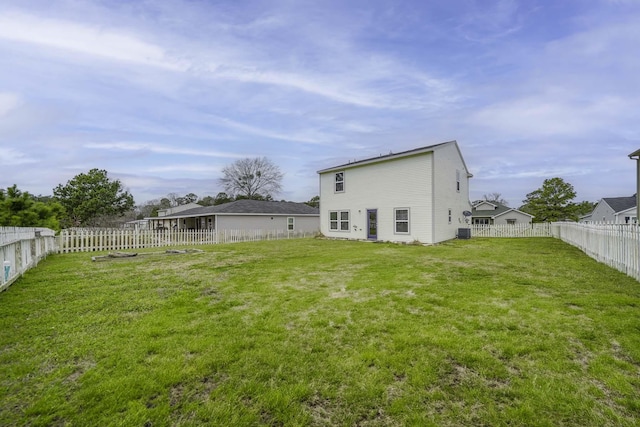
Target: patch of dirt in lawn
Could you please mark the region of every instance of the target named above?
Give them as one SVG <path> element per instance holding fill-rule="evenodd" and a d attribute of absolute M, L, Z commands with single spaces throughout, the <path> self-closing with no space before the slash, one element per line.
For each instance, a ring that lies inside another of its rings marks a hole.
<path fill-rule="evenodd" d="M 333 425 L 332 416 L 335 411 L 335 404 L 329 400 L 320 396 L 314 395 L 305 403 L 305 405 L 311 415 L 312 421 L 312 425 L 323 426 Z"/>
<path fill-rule="evenodd" d="M 198 402 L 205 402 L 209 400 L 210 394 L 226 379 L 223 377 L 217 378 L 215 377 L 205 376 L 198 380 L 193 382 L 193 384 L 186 385 L 182 383 L 176 384 L 169 389 L 169 405 L 174 408 L 181 406 L 183 402 L 187 401 Z"/>
<path fill-rule="evenodd" d="M 74 372 L 69 375 L 65 380 L 65 382 L 73 384 L 77 383 L 80 377 L 89 370 L 95 367 L 96 365 L 95 361 L 86 359 L 77 360 Z"/>

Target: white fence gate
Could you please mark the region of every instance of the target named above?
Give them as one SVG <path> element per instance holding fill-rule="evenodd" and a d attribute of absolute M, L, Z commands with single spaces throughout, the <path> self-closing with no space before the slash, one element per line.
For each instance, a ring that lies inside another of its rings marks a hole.
<path fill-rule="evenodd" d="M 46 228 L 2 227 L 0 227 L 0 261 L 2 264 L 2 271 L 0 271 L 0 291 L 5 290 L 10 285 L 27 270 L 36 266 L 38 262 L 49 254 L 57 251 L 57 242 L 54 231 Z"/>

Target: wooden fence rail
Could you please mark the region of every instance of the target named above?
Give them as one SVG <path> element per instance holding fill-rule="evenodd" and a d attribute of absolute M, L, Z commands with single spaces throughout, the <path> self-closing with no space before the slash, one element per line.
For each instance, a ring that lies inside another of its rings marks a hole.
<path fill-rule="evenodd" d="M 280 230 L 166 230 L 161 231 L 155 230 L 101 229 L 68 229 L 61 232 L 59 238 L 59 253 L 127 250 L 181 245 L 199 245 L 280 239 L 309 237 L 313 235 L 309 232 Z"/>
<path fill-rule="evenodd" d="M 0 272 L 0 291 L 7 288 L 25 272 L 31 268 L 35 267 L 39 261 L 51 253 L 57 252 L 57 242 L 54 231 L 46 228 L 1 227 L 0 227 L 0 262 L 2 269 Z"/>

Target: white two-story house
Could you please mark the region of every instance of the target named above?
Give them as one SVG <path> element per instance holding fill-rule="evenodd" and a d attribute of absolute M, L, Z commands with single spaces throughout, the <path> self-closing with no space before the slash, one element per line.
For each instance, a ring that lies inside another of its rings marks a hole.
<path fill-rule="evenodd" d="M 431 244 L 455 238 L 460 228 L 468 228 L 472 207 L 469 201 L 469 179 L 473 176 L 469 172 L 456 141 L 443 143 L 348 163 L 318 171 L 320 178 L 320 231 L 327 237 L 338 238 Z"/>

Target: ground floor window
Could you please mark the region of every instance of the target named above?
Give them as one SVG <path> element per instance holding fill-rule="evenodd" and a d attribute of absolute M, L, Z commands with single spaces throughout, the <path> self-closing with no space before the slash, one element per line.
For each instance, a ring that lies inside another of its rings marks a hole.
<path fill-rule="evenodd" d="M 329 211 L 329 229 L 333 231 L 349 231 L 350 225 L 349 226 L 350 218 L 349 220 L 350 215 L 349 211 Z"/>
<path fill-rule="evenodd" d="M 516 219 L 508 219 L 506 220 L 507 224 L 511 225 L 515 225 L 516 223 Z"/>
<path fill-rule="evenodd" d="M 394 208 L 395 233 L 404 234 L 409 233 L 409 208 Z"/>
<path fill-rule="evenodd" d="M 490 223 L 490 219 L 488 218 L 473 218 L 472 220 L 472 224 L 479 225 L 489 225 Z"/>
<path fill-rule="evenodd" d="M 287 220 L 287 227 L 288 231 L 294 231 L 295 227 L 295 221 L 294 217 L 288 217 Z"/>

